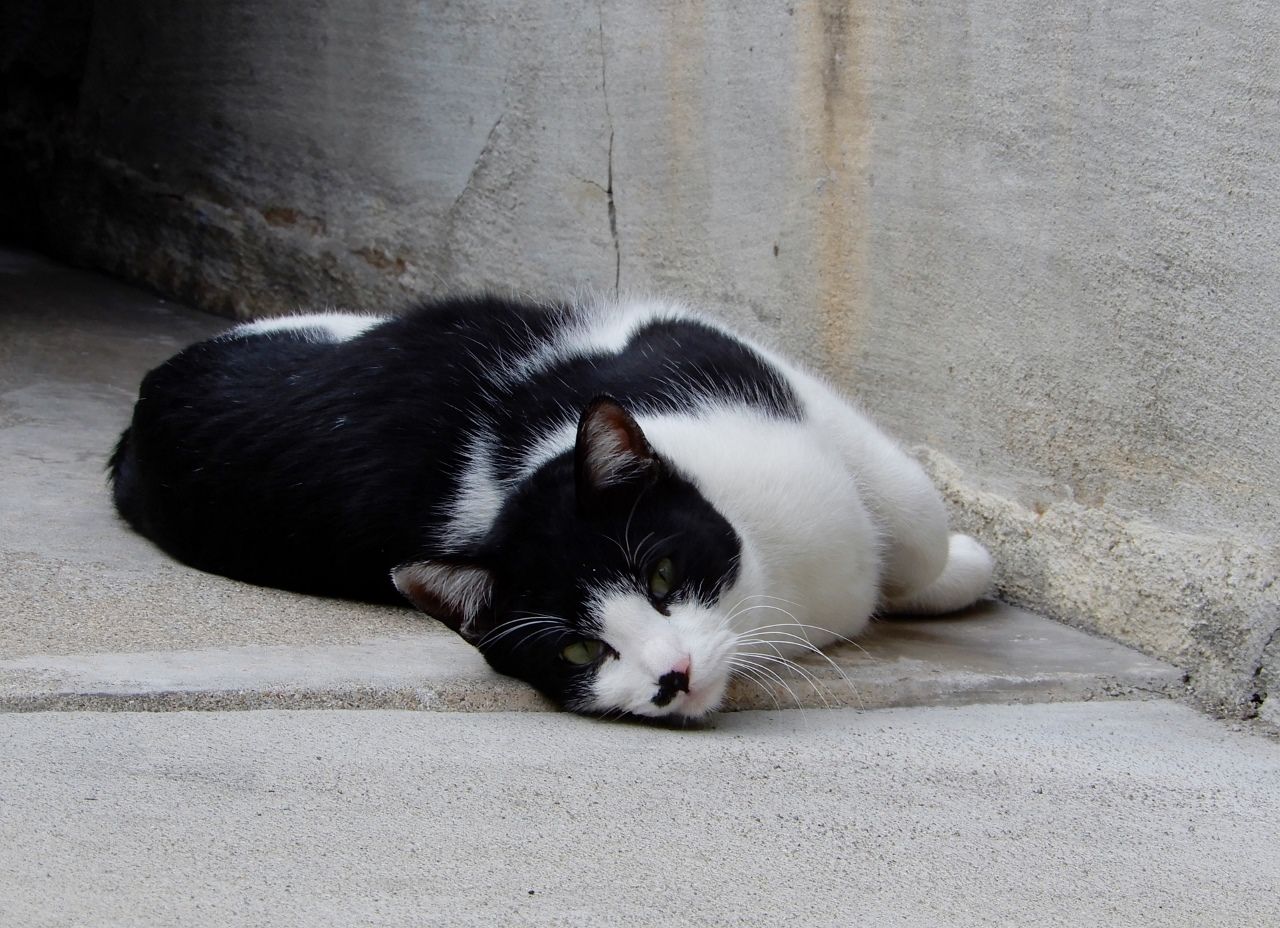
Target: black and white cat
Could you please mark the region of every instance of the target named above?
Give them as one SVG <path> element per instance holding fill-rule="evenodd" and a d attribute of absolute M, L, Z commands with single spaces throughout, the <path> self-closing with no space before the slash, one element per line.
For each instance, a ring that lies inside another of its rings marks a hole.
<path fill-rule="evenodd" d="M 246 323 L 178 354 L 144 378 L 133 418 L 110 462 L 117 508 L 136 530 L 191 566 L 253 583 L 312 593 L 376 600 L 406 598 L 462 635 L 500 672 L 522 678 L 569 709 L 590 713 L 698 717 L 716 709 L 735 673 L 770 680 L 779 661 L 861 632 L 875 610 L 936 614 L 965 607 L 986 594 L 993 567 L 987 551 L 967 535 L 949 534 L 942 500 L 917 463 L 821 380 L 673 302 L 636 300 L 548 306 L 482 297 L 439 301 L 398 317 L 328 313 Z"/>

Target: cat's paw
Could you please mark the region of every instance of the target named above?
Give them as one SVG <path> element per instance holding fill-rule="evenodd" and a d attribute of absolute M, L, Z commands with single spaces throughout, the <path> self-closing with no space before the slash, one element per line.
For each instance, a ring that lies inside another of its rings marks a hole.
<path fill-rule="evenodd" d="M 941 575 L 923 589 L 888 599 L 885 604 L 889 612 L 923 615 L 941 614 L 966 608 L 986 596 L 990 589 L 994 563 L 992 556 L 982 544 L 970 536 L 953 532 L 949 537 L 947 562 Z"/>

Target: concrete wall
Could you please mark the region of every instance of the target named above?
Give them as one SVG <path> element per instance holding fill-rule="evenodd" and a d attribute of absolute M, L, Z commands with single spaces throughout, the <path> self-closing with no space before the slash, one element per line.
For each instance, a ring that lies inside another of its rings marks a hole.
<path fill-rule="evenodd" d="M 383 306 L 456 288 L 659 290 L 691 299 L 828 372 L 919 451 L 948 493 L 960 521 L 998 549 L 1004 595 L 1182 663 L 1202 697 L 1232 713 L 1254 713 L 1278 667 L 1280 607 L 1277 543 L 1280 425 L 1272 388 L 1280 377 L 1280 276 L 1273 268 L 1280 249 L 1280 8 L 1269 0 L 1044 3 L 810 2 L 783 4 L 576 2 L 179 3 L 119 0 L 94 12 L 80 84 L 40 143 L 17 143 L 39 186 L 39 229 L 48 247 L 231 315 L 274 312 L 305 305 Z M 39 80 L 9 67 L 27 93 Z M 8 121 L 32 119 L 10 104 Z"/>

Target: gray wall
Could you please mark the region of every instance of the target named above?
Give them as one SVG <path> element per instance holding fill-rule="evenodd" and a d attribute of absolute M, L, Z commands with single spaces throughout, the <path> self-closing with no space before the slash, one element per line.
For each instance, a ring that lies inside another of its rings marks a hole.
<path fill-rule="evenodd" d="M 39 214 L 52 247 L 230 315 L 274 312 L 317 303 L 369 308 L 463 287 L 664 291 L 691 299 L 828 372 L 920 453 L 952 500 L 958 519 L 998 549 L 1004 595 L 1182 663 L 1201 697 L 1231 713 L 1251 714 L 1280 670 L 1277 528 L 1280 422 L 1272 396 L 1280 369 L 1280 274 L 1280 7 L 1270 1 L 777 3 L 587 2 L 172 3 L 119 0 L 94 15 L 83 81 L 65 126 L 49 128 Z"/>

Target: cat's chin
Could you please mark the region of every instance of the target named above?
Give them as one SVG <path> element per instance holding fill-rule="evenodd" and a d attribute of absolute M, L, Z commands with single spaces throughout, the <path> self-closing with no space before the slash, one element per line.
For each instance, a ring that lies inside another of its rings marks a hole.
<path fill-rule="evenodd" d="M 622 714 L 633 718 L 657 721 L 691 722 L 706 719 L 717 711 L 723 702 L 728 680 L 717 680 L 703 687 L 695 686 L 672 702 L 662 707 L 648 703 L 637 701 L 629 705 L 608 705 L 600 700 L 582 710 L 590 714 L 611 715 Z"/>
<path fill-rule="evenodd" d="M 669 713 L 671 717 L 695 721 L 707 718 L 718 710 L 723 700 L 724 690 L 723 686 L 713 695 L 705 697 L 699 694 L 692 694 L 686 702 Z"/>

